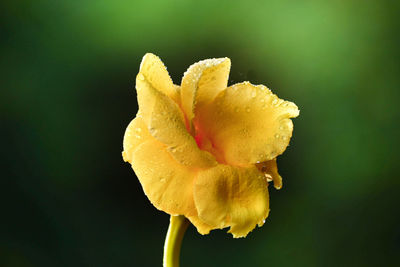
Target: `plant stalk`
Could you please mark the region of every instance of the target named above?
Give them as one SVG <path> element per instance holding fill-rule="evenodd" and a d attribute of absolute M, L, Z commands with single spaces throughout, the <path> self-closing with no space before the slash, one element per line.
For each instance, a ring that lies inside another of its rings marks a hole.
<path fill-rule="evenodd" d="M 165 267 L 179 267 L 179 263 L 180 251 L 183 238 L 189 223 L 188 219 L 182 215 L 174 216 L 171 215 L 170 222 L 164 246 L 164 250 L 163 265 Z"/>

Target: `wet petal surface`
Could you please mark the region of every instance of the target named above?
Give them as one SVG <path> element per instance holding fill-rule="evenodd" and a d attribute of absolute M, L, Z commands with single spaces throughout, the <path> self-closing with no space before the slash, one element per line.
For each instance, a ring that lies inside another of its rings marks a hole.
<path fill-rule="evenodd" d="M 136 82 L 137 93 L 138 97 L 139 109 L 138 115 L 148 127 L 150 134 L 162 143 L 166 145 L 169 152 L 179 163 L 194 168 L 202 168 L 214 166 L 216 162 L 214 158 L 210 153 L 199 149 L 194 139 L 187 130 L 183 114 L 178 105 L 170 98 L 154 88 L 146 79 L 138 75 Z"/>
<path fill-rule="evenodd" d="M 225 163 L 233 165 L 243 166 L 271 160 L 282 153 L 288 145 L 292 134 L 293 124 L 290 118 L 298 117 L 299 111 L 297 107 L 294 103 L 286 101 L 280 99 L 264 86 L 256 86 L 244 81 L 244 83 L 234 85 L 221 92 L 203 111 L 195 120 L 195 125 L 212 143 L 213 147 L 224 155 L 224 159 Z"/>
<path fill-rule="evenodd" d="M 136 118 L 131 121 L 126 130 L 125 133 L 123 141 L 123 149 L 124 151 L 122 152 L 123 158 L 125 162 L 132 162 L 132 154 L 135 149 L 141 144 L 145 141 L 153 138 L 148 131 L 146 124 L 145 124 L 141 118 L 136 117 Z"/>
<path fill-rule="evenodd" d="M 190 66 L 185 73 L 181 83 L 181 100 L 182 108 L 186 115 L 189 121 L 191 121 L 195 115 L 194 114 L 198 111 L 200 112 L 201 108 L 206 104 L 212 101 L 218 93 L 225 89 L 227 85 L 231 63 L 229 58 L 219 58 L 217 59 L 209 59 L 198 62 Z"/>
<path fill-rule="evenodd" d="M 227 165 L 219 164 L 218 166 L 199 172 L 194 184 L 194 198 L 196 207 L 201 220 L 215 228 L 222 228 L 230 226 L 229 232 L 235 237 L 245 237 L 257 224 L 262 225 L 269 212 L 269 205 L 268 184 L 266 178 L 255 166 L 247 168 L 236 167 Z"/>
<path fill-rule="evenodd" d="M 178 93 L 177 88 L 173 83 L 171 79 L 165 66 L 159 57 L 151 53 L 147 53 L 143 58 L 141 63 L 139 72 L 139 76 L 144 78 L 155 88 L 175 101 L 179 101 Z"/>
<path fill-rule="evenodd" d="M 142 186 L 145 193 L 151 202 L 155 207 L 172 215 L 198 216 L 193 200 L 193 183 L 196 173 L 192 170 L 178 163 L 168 152 L 165 146 L 147 133 L 146 132 L 146 127 L 143 131 L 143 142 L 138 145 L 130 154 L 132 166 Z"/>

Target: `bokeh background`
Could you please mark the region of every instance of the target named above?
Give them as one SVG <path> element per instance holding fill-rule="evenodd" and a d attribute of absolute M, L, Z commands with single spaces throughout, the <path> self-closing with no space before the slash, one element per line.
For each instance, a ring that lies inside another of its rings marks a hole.
<path fill-rule="evenodd" d="M 284 188 L 278 192 L 271 187 L 271 212 L 265 226 L 256 229 L 245 239 L 234 239 L 224 231 L 213 231 L 209 236 L 201 236 L 191 226 L 184 239 L 181 260 L 183 266 L 398 266 L 400 251 L 399 177 L 400 97 L 399 2 L 393 1 L 158 1 L 52 1 L 2 1 L 0 5 L 0 67 L 1 167 L 0 266 L 161 266 L 162 248 L 170 217 L 151 206 L 130 166 L 121 159 L 123 131 L 137 111 L 134 81 L 142 57 L 147 51 L 159 55 L 165 63 L 175 83 L 179 84 L 183 73 L 189 65 L 201 59 L 228 56 L 232 61 L 230 84 L 246 80 L 267 85 L 282 98 L 294 101 L 302 112 L 294 121 L 295 129 L 291 145 L 279 160 L 279 168 L 284 180 Z"/>

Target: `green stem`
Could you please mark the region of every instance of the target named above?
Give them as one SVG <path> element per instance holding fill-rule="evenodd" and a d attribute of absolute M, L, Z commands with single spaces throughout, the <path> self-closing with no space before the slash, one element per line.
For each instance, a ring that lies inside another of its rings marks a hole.
<path fill-rule="evenodd" d="M 163 267 L 179 267 L 179 259 L 181 244 L 186 230 L 189 224 L 189 222 L 185 217 L 180 215 L 178 216 L 173 216 L 171 215 L 170 219 L 170 223 L 167 234 L 164 246 L 164 250 Z"/>

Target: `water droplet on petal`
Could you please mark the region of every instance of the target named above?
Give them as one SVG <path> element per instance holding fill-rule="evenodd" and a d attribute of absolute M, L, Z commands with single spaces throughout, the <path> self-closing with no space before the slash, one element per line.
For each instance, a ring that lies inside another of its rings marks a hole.
<path fill-rule="evenodd" d="M 139 73 L 137 77 L 138 77 L 138 79 L 143 81 L 145 79 L 143 74 L 141 73 Z"/>
<path fill-rule="evenodd" d="M 279 138 L 281 136 L 279 134 L 275 134 L 275 138 Z"/>
<path fill-rule="evenodd" d="M 255 98 L 257 94 L 256 90 L 254 90 L 251 95 L 252 98 Z"/>
<path fill-rule="evenodd" d="M 273 105 L 276 105 L 278 102 L 277 98 L 276 100 L 275 98 L 272 102 Z"/>
<path fill-rule="evenodd" d="M 250 108 L 248 107 L 246 107 L 246 112 L 249 113 L 250 112 Z"/>

